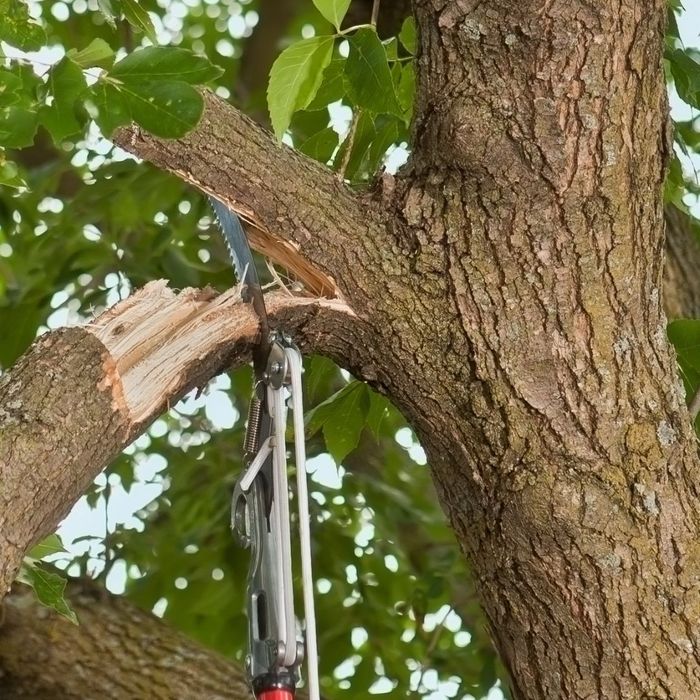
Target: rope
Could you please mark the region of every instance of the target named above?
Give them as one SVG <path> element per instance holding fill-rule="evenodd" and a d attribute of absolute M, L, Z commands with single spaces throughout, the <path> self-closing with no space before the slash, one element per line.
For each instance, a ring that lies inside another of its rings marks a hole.
<path fill-rule="evenodd" d="M 303 599 L 306 625 L 306 658 L 310 700 L 319 700 L 318 660 L 312 566 L 310 524 L 307 483 L 303 403 L 301 378 L 302 368 L 301 356 L 296 349 L 286 348 L 285 353 L 290 369 L 295 453 L 301 558 Z"/>

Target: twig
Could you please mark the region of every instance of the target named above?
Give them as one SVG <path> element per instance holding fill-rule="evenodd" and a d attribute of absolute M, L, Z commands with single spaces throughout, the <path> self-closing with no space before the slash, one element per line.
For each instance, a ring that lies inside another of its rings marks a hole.
<path fill-rule="evenodd" d="M 370 24 L 362 23 L 364 24 L 359 24 L 350 26 L 340 30 L 337 33 L 338 36 L 343 36 L 349 33 L 351 33 L 359 29 L 372 27 L 374 25 Z"/>
<path fill-rule="evenodd" d="M 380 0 L 374 0 L 372 10 L 371 19 L 370 21 L 372 26 L 376 27 L 379 12 Z"/>
<path fill-rule="evenodd" d="M 358 125 L 362 110 L 360 108 L 353 116 L 348 135 L 346 138 L 345 142 L 347 146 L 346 150 L 343 156 L 343 159 L 337 172 L 337 176 L 341 182 L 345 180 L 345 174 L 350 158 Z"/>
<path fill-rule="evenodd" d="M 443 616 L 440 622 L 437 624 L 425 653 L 425 660 L 420 664 L 421 668 L 421 672 L 415 688 L 416 692 L 419 691 L 427 668 L 427 664 L 435 650 L 442 634 L 445 628 L 444 625 L 448 617 L 453 612 L 453 608 L 451 605 Z"/>

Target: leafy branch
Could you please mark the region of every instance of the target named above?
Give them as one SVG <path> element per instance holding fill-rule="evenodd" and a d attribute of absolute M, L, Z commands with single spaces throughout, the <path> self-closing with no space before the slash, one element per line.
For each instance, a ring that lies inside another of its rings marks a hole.
<path fill-rule="evenodd" d="M 302 151 L 325 162 L 332 158 L 340 179 L 361 180 L 370 178 L 380 165 L 389 147 L 405 136 L 410 122 L 415 80 L 412 58 L 415 51 L 415 25 L 412 17 L 406 20 L 399 36 L 401 50 L 409 55 L 399 55 L 399 41 L 395 38 L 383 43 L 377 34 L 376 23 L 379 6 L 378 0 L 373 3 L 370 23 L 340 28 L 350 3 L 346 0 L 314 0 L 315 7 L 336 29 L 335 33 L 299 40 L 283 51 L 273 65 L 267 94 L 272 125 L 278 140 L 288 134 Z M 339 147 L 329 128 L 328 103 L 340 102 L 353 108 L 353 116 L 344 142 Z M 302 123 L 313 120 L 314 127 L 310 134 Z"/>

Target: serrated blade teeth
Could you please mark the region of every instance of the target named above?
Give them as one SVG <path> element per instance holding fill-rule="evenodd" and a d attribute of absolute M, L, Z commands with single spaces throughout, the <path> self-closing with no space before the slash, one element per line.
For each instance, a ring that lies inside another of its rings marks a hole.
<path fill-rule="evenodd" d="M 239 282 L 249 285 L 259 285 L 257 274 L 248 242 L 238 217 L 225 205 L 210 195 L 210 201 L 214 213 L 214 217 L 223 235 L 225 243 L 234 266 Z"/>

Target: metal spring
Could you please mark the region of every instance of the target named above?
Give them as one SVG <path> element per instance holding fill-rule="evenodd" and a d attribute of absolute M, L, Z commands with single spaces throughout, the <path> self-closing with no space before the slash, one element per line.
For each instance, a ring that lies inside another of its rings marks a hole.
<path fill-rule="evenodd" d="M 262 402 L 257 396 L 253 396 L 249 405 L 248 420 L 244 444 L 244 452 L 251 455 L 257 453 L 259 446 L 258 441 L 262 415 Z"/>

